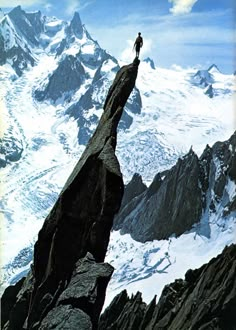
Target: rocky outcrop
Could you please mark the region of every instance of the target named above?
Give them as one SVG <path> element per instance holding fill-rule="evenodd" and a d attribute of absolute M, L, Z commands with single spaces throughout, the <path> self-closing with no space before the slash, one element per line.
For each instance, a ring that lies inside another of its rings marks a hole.
<path fill-rule="evenodd" d="M 130 199 L 125 198 L 127 186 L 119 213 L 115 217 L 113 229 L 117 230 L 121 230 L 121 233 L 130 233 L 134 239 L 143 242 L 156 239 L 164 239 L 173 235 L 178 236 L 191 229 L 194 225 L 198 224 L 197 229 L 202 231 L 201 235 L 210 236 L 209 230 L 205 227 L 203 232 L 200 223 L 203 213 L 205 216 L 205 226 L 211 213 L 217 209 L 220 204 L 222 210 L 222 218 L 235 210 L 236 199 L 228 187 L 231 183 L 235 184 L 236 180 L 235 166 L 236 162 L 236 133 L 234 133 L 230 139 L 224 142 L 217 142 L 211 149 L 208 145 L 199 159 L 196 154 L 191 150 L 186 156 L 178 160 L 177 164 L 169 170 L 162 173 L 158 173 L 149 187 L 141 193 L 134 194 Z"/>
<path fill-rule="evenodd" d="M 118 230 L 122 227 L 122 223 L 124 218 L 129 215 L 130 212 L 137 206 L 140 201 L 139 195 L 140 196 L 147 189 L 146 185 L 143 183 L 141 175 L 135 173 L 132 179 L 125 187 L 121 205 L 119 212 L 119 214 L 115 217 L 113 227 L 114 230 Z"/>
<path fill-rule="evenodd" d="M 11 61 L 12 68 L 13 68 L 18 76 L 21 76 L 24 70 L 30 66 L 34 66 L 35 62 L 35 60 L 34 56 L 26 44 L 23 47 L 20 45 L 13 46 L 12 48 L 8 49 L 1 48 L 0 53 L 0 62 L 2 65 L 6 63 L 8 59 L 10 61 Z M 0 42 L 0 47 L 1 45 L 1 40 Z M 2 38 L 0 35 L 0 39 Z"/>
<path fill-rule="evenodd" d="M 213 64 L 206 70 L 198 70 L 195 75 L 193 75 L 192 79 L 192 83 L 204 89 L 204 92 L 208 97 L 213 98 L 216 94 L 217 96 L 217 89 L 213 88 L 213 85 L 217 79 L 218 78 L 214 75 L 220 73 L 220 71 L 216 65 L 214 64 Z"/>
<path fill-rule="evenodd" d="M 215 97 L 214 96 L 214 91 L 212 85 L 213 84 L 211 84 L 206 87 L 208 88 L 206 88 L 204 93 L 211 98 Z"/>
<path fill-rule="evenodd" d="M 209 72 L 210 67 L 208 70 L 198 70 L 194 76 L 193 75 L 193 80 L 194 82 L 202 87 L 206 87 L 207 85 L 215 83 L 214 82 L 214 77 L 210 71 Z"/>
<path fill-rule="evenodd" d="M 112 272 L 112 267 L 103 263 L 107 248 L 114 215 L 119 209 L 123 193 L 123 182 L 118 161 L 115 155 L 117 128 L 125 104 L 134 86 L 138 70 L 139 60 L 135 60 L 133 63 L 120 69 L 109 91 L 104 107 L 104 112 L 94 134 L 64 187 L 38 235 L 38 239 L 35 245 L 32 269 L 21 286 L 7 290 L 2 300 L 2 309 L 4 316 L 3 329 L 53 329 L 57 328 L 70 329 L 95 329 L 104 300 L 106 287 Z"/>
<path fill-rule="evenodd" d="M 23 150 L 23 144 L 19 137 L 16 138 L 12 133 L 13 133 L 11 129 L 12 128 L 11 126 L 8 135 L 7 133 L 1 138 L 0 139 L 0 168 L 5 167 L 8 163 L 17 161 L 21 158 Z"/>
<path fill-rule="evenodd" d="M 49 99 L 55 102 L 60 98 L 65 100 L 72 96 L 72 94 L 75 90 L 79 89 L 81 85 L 85 79 L 85 71 L 82 65 L 77 58 L 71 55 L 68 55 L 60 62 L 57 68 L 49 78 L 45 89 L 44 85 L 43 89 L 39 88 L 35 89 L 34 93 L 34 97 L 39 101 L 43 101 Z"/>
<path fill-rule="evenodd" d="M 153 70 L 157 69 L 155 67 L 154 61 L 149 57 L 148 56 L 145 60 L 144 58 L 144 62 L 149 63 L 150 66 Z"/>
<path fill-rule="evenodd" d="M 114 226 L 115 229 L 121 229 L 121 233 L 130 233 L 134 239 L 143 242 L 155 239 L 163 239 L 167 238 L 173 234 L 180 235 L 187 230 L 191 229 L 192 225 L 199 220 L 202 210 L 202 205 L 201 190 L 198 183 L 199 171 L 199 166 L 198 159 L 195 153 L 191 150 L 183 159 L 179 159 L 177 163 L 166 175 L 163 179 L 160 174 L 156 176 L 153 182 L 147 190 L 135 200 L 131 200 L 120 212 L 115 219 Z"/>
<path fill-rule="evenodd" d="M 132 178 L 132 179 L 125 187 L 124 193 L 122 201 L 121 208 L 127 204 L 134 198 L 143 193 L 147 188 L 147 186 L 143 183 L 141 175 L 140 175 L 137 173 L 135 173 Z"/>
<path fill-rule="evenodd" d="M 235 316 L 236 304 L 236 244 L 225 248 L 221 254 L 200 268 L 195 270 L 188 270 L 185 276 L 185 280 L 177 280 L 164 288 L 159 300 L 156 305 L 156 296 L 148 306 L 142 301 L 140 292 L 130 298 L 127 295 L 126 291 L 121 292 L 112 302 L 100 318 L 99 326 L 99 330 L 127 329 L 132 330 L 199 330 L 208 329 L 231 330 L 236 329 L 236 320 Z"/>

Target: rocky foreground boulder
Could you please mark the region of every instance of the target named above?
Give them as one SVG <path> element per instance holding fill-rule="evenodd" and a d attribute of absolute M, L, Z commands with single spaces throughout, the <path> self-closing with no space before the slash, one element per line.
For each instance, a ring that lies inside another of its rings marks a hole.
<path fill-rule="evenodd" d="M 39 233 L 34 250 L 34 258 L 32 268 L 27 277 L 16 284 L 7 288 L 2 296 L 2 328 L 15 330 L 26 329 L 96 329 L 99 315 L 103 305 L 106 287 L 113 271 L 110 265 L 103 263 L 107 248 L 114 215 L 119 209 L 123 194 L 123 182 L 118 161 L 115 155 L 117 128 L 125 104 L 134 87 L 140 61 L 136 59 L 132 64 L 123 67 L 117 74 L 113 84 L 109 90 L 104 107 L 104 111 L 94 135 L 90 140 L 84 152 L 69 178 Z"/>
<path fill-rule="evenodd" d="M 129 298 L 126 291 L 122 291 L 119 295 L 114 298 L 110 305 L 101 316 L 99 324 L 99 330 L 203 330 L 236 330 L 236 244 L 225 248 L 221 254 L 200 268 L 195 270 L 188 270 L 184 280 L 179 279 L 164 288 L 157 304 L 155 296 L 148 306 L 142 300 L 140 291 L 136 295 Z"/>

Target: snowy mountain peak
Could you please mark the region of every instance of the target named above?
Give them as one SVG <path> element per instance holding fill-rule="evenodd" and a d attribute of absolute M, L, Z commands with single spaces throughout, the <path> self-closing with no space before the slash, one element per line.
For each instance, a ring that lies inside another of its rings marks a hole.
<path fill-rule="evenodd" d="M 21 33 L 24 38 L 29 45 L 34 46 L 38 46 L 39 44 L 38 38 L 39 34 L 43 31 L 43 23 L 42 16 L 40 11 L 32 13 L 26 13 L 23 9 L 22 11 L 21 6 L 17 6 L 8 14 L 9 18 L 10 18 L 19 34 Z"/>
<path fill-rule="evenodd" d="M 149 63 L 151 68 L 154 69 L 155 69 L 155 65 L 153 60 L 149 57 L 148 56 L 145 60 L 144 58 L 144 62 Z"/>
<path fill-rule="evenodd" d="M 17 5 L 19 6 L 14 7 L 9 14 L 13 15 L 25 13 L 23 9 L 22 11 L 21 5 Z"/>
<path fill-rule="evenodd" d="M 218 65 L 212 64 L 208 69 L 207 71 L 211 73 L 212 74 L 216 73 L 220 73 L 220 71 L 218 67 L 216 66 Z"/>
<path fill-rule="evenodd" d="M 70 24 L 68 31 L 70 34 L 74 34 L 78 39 L 82 39 L 83 35 L 83 27 L 81 21 L 80 16 L 78 12 L 75 12 Z"/>

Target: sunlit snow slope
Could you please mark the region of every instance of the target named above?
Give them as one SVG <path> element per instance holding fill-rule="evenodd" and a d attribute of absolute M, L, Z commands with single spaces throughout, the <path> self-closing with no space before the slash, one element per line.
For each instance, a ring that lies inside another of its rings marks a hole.
<path fill-rule="evenodd" d="M 132 239 L 129 234 L 122 235 L 117 231 L 112 232 L 106 260 L 115 268 L 114 274 L 108 286 L 105 303 L 104 307 L 108 306 L 111 301 L 118 293 L 124 289 L 130 294 L 134 294 L 138 291 L 142 292 L 143 298 L 148 304 L 155 295 L 159 298 L 164 286 L 172 282 L 178 278 L 183 278 L 187 270 L 198 268 L 211 259 L 221 253 L 225 246 L 236 242 L 236 221 L 235 214 L 229 218 L 226 223 L 219 215 L 222 210 L 218 209 L 216 214 L 212 214 L 209 220 L 211 233 L 210 238 L 208 238 L 203 235 L 197 234 L 195 230 L 186 233 L 177 238 L 173 237 L 167 240 L 154 241 L 143 243 L 137 242 Z M 231 188 L 229 183 L 232 194 L 236 195 L 236 188 L 235 183 Z M 203 223 L 204 217 L 201 221 Z"/>
<path fill-rule="evenodd" d="M 234 110 L 235 100 L 233 96 L 235 92 L 235 77 L 232 75 L 223 75 L 217 69 L 212 76 L 215 82 L 213 84 L 216 96 L 211 98 L 204 94 L 204 89 L 198 84 L 198 80 L 194 77 L 197 71 L 193 69 L 185 70 L 170 70 L 158 68 L 154 71 L 148 63 L 142 62 L 139 69 L 139 74 L 137 80 L 137 86 L 141 93 L 142 97 L 142 111 L 140 115 L 136 116 L 132 125 L 128 131 L 119 133 L 118 155 L 124 175 L 129 178 L 135 172 L 140 173 L 145 181 L 150 181 L 158 171 L 164 170 L 175 162 L 180 154 L 185 154 L 192 145 L 194 150 L 197 154 L 201 154 L 206 145 L 214 143 L 218 140 L 222 141 L 228 139 L 235 129 L 235 115 Z"/>

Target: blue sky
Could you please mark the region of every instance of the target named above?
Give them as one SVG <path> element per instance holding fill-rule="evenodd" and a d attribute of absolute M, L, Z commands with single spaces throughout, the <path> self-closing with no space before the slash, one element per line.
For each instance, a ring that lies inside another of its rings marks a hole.
<path fill-rule="evenodd" d="M 24 0 L 20 1 L 11 0 L 12 7 L 20 4 L 25 11 L 40 10 L 45 14 L 67 20 L 71 19 L 75 10 L 79 11 L 82 21 L 93 38 L 99 42 L 100 46 L 116 57 L 128 60 L 133 57 L 132 46 L 138 31 L 142 32 L 144 40 L 144 46 L 141 52 L 141 59 L 148 56 L 154 59 L 156 66 L 167 67 L 174 65 L 185 67 L 207 68 L 213 63 L 217 64 L 223 73 L 233 73 L 236 69 L 235 21 L 236 11 L 234 0 L 116 0 L 63 0 L 59 1 L 53 0 Z M 9 0 L 1 0 L 1 7 L 4 12 L 9 12 Z"/>

